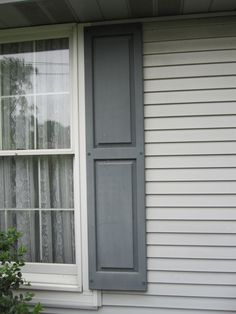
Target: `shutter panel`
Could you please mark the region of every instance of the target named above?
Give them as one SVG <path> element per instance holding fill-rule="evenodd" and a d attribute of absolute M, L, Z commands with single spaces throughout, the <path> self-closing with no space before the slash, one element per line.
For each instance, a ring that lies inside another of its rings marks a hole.
<path fill-rule="evenodd" d="M 87 150 L 88 211 L 89 247 L 89 280 L 91 289 L 128 290 L 146 290 L 146 269 L 144 183 L 144 141 L 143 110 L 142 65 L 142 32 L 141 25 L 121 25 L 86 28 L 85 33 L 85 58 L 86 112 Z"/>

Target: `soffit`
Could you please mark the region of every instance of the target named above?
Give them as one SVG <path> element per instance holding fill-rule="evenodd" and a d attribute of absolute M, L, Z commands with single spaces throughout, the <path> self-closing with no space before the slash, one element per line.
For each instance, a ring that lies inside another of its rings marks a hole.
<path fill-rule="evenodd" d="M 140 18 L 190 14 L 232 11 L 236 11 L 236 0 L 148 0 L 0 0 L 0 29 L 29 26 L 56 24 L 71 22 L 83 23 L 84 22 L 107 21 L 111 20 Z"/>

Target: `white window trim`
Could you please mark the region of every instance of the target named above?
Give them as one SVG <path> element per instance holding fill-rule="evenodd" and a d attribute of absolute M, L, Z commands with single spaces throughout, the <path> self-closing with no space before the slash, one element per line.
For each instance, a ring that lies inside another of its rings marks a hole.
<path fill-rule="evenodd" d="M 85 108 L 84 58 L 84 25 L 65 24 L 61 25 L 45 26 L 4 30 L 0 30 L 0 43 L 6 43 L 24 41 L 69 37 L 70 48 L 71 98 L 72 105 L 71 116 L 72 127 L 71 134 L 71 149 L 45 150 L 20 150 L 16 152 L 8 151 L 0 152 L 0 156 L 29 155 L 44 155 L 63 154 L 74 155 L 74 208 L 75 230 L 76 260 L 76 265 L 69 265 L 32 263 L 28 263 L 24 268 L 24 273 L 27 280 L 31 281 L 31 289 L 35 291 L 36 296 L 34 297 L 33 302 L 41 302 L 45 309 L 50 308 L 50 313 L 58 313 L 63 312 L 65 308 L 71 310 L 80 308 L 87 309 L 94 309 L 101 305 L 101 293 L 98 291 L 93 291 L 89 290 L 88 272 L 88 246 L 87 205 L 86 154 Z M 46 277 L 41 275 L 46 273 Z"/>

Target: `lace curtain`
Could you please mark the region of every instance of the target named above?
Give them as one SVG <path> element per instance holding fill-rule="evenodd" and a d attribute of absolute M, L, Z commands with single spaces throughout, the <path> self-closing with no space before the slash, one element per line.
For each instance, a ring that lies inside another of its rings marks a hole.
<path fill-rule="evenodd" d="M 69 60 L 68 39 L 55 39 L 42 41 L 0 45 L 0 70 L 1 80 L 0 93 L 1 97 L 0 110 L 0 149 L 5 150 L 49 149 L 70 148 L 70 125 Z M 21 241 L 27 248 L 27 261 L 38 262 L 75 263 L 73 199 L 73 156 L 53 155 L 51 156 L 24 156 L 10 157 L 6 156 L 0 158 L 0 228 L 16 227 L 23 235 Z"/>

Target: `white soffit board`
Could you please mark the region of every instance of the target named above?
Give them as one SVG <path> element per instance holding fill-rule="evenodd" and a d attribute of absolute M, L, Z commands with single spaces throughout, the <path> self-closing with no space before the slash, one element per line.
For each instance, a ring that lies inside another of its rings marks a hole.
<path fill-rule="evenodd" d="M 3 4 L 9 4 L 19 2 L 27 2 L 28 1 L 29 2 L 31 0 L 0 0 L 0 5 Z"/>
<path fill-rule="evenodd" d="M 1 6 L 0 13 L 0 19 L 4 26 L 6 27 L 10 26 L 11 27 L 30 26 L 30 21 L 18 10 L 13 6 L 9 5 L 5 6 Z"/>
<path fill-rule="evenodd" d="M 200 1 L 192 0 L 0 0 L 0 28 L 11 28 L 29 26 L 69 23 L 110 21 L 115 20 L 143 18 L 159 17 L 176 16 L 180 16 L 186 14 L 195 14 L 202 13 L 225 12 L 229 11 L 233 12 L 236 8 L 236 0 L 198 0 Z"/>
<path fill-rule="evenodd" d="M 104 20 L 101 10 L 97 1 L 95 0 L 66 0 L 71 6 L 71 8 L 74 12 L 78 18 L 80 22 L 95 21 Z"/>
<path fill-rule="evenodd" d="M 160 16 L 173 15 L 177 15 L 182 14 L 182 3 L 184 3 L 180 0 L 158 0 L 158 15 Z"/>
<path fill-rule="evenodd" d="M 153 16 L 153 1 L 151 0 L 145 0 L 147 1 L 139 0 L 127 0 L 131 14 L 131 17 L 148 17 Z M 173 0 L 174 3 L 175 0 Z M 166 1 L 168 0 L 164 0 Z M 160 0 L 159 1 L 160 3 Z"/>
<path fill-rule="evenodd" d="M 121 1 L 113 0 L 98 0 L 98 2 L 102 12 L 105 19 L 111 19 L 118 18 L 116 19 L 123 18 L 128 18 L 130 15 L 129 8 L 128 4 L 126 0 L 119 0 Z"/>
<path fill-rule="evenodd" d="M 225 1 L 219 0 L 213 0 L 213 1 L 211 5 L 210 10 L 211 12 L 218 11 L 227 11 L 236 10 L 236 1 L 234 0 L 223 0 Z"/>
<path fill-rule="evenodd" d="M 183 14 L 198 13 L 206 13 L 209 11 L 210 3 L 213 1 L 211 0 L 197 0 L 199 1 L 193 0 L 185 0 L 184 3 L 183 10 Z"/>

